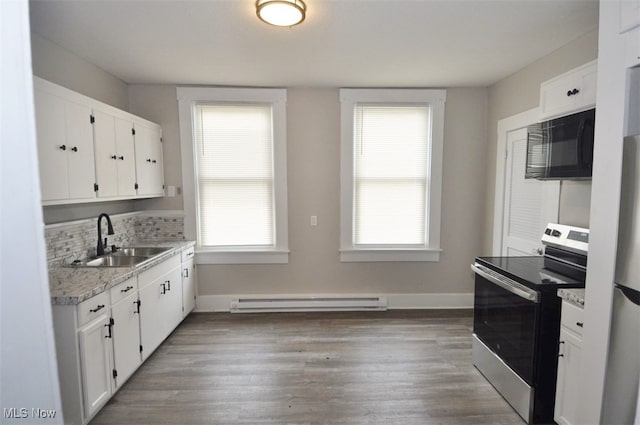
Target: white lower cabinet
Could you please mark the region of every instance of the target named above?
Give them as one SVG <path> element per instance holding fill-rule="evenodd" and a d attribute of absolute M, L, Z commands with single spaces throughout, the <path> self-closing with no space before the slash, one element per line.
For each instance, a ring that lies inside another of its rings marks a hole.
<path fill-rule="evenodd" d="M 112 354 L 110 317 L 106 314 L 102 314 L 99 318 L 91 322 L 78 330 L 80 351 L 80 360 L 82 373 L 83 395 L 85 417 L 90 417 L 102 407 L 110 397 L 112 393 L 111 383 L 112 377 Z"/>
<path fill-rule="evenodd" d="M 53 305 L 52 309 L 61 392 L 65 424 L 76 425 L 86 425 L 142 363 L 175 328 L 183 320 L 182 255 L 174 255 L 161 263 L 77 305 Z"/>
<path fill-rule="evenodd" d="M 565 300 L 562 304 L 562 312 L 559 347 L 559 355 L 556 390 L 554 420 L 560 425 L 566 425 L 577 424 L 578 403 L 581 392 L 579 385 L 580 376 L 583 317 L 583 310 Z"/>
<path fill-rule="evenodd" d="M 195 307 L 196 291 L 195 266 L 194 257 L 194 247 L 184 250 L 182 256 L 182 313 L 184 319 Z"/>
<path fill-rule="evenodd" d="M 139 295 L 141 304 L 140 323 L 140 329 L 143 360 L 147 358 L 182 320 L 182 290 L 180 270 L 181 264 L 179 256 L 175 256 L 159 265 L 138 275 Z"/>
<path fill-rule="evenodd" d="M 134 277 L 118 285 L 111 290 L 111 313 L 113 321 L 112 329 L 113 337 L 114 367 L 113 375 L 115 388 L 119 388 L 131 375 L 140 365 L 142 361 L 141 356 L 139 311 L 137 285 L 137 279 Z"/>

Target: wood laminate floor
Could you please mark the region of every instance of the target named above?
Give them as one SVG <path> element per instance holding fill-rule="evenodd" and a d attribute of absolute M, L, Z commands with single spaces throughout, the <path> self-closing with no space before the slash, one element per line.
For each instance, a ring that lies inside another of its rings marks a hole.
<path fill-rule="evenodd" d="M 191 314 L 124 385 L 90 424 L 190 424 L 341 424 L 345 425 L 524 424 L 519 417 L 473 366 L 471 360 L 471 311 L 417 311 L 240 314 L 210 313 Z"/>

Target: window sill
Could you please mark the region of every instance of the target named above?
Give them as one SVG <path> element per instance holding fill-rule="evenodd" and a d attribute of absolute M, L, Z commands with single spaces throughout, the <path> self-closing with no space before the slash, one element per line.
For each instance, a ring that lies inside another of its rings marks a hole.
<path fill-rule="evenodd" d="M 289 250 L 266 250 L 244 251 L 218 251 L 204 248 L 196 251 L 195 260 L 196 264 L 288 264 Z"/>
<path fill-rule="evenodd" d="M 401 248 L 397 249 L 340 249 L 340 261 L 343 262 L 438 262 L 442 249 L 404 249 Z"/>

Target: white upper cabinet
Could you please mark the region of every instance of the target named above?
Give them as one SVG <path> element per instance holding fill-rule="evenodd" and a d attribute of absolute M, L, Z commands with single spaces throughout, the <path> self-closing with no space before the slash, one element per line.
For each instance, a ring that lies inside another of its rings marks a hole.
<path fill-rule="evenodd" d="M 91 118 L 91 109 L 81 104 L 75 103 L 43 90 L 36 90 L 34 95 L 37 129 L 38 147 L 42 200 L 54 203 L 65 200 L 84 201 L 95 201 L 94 185 L 95 181 L 93 140 Z"/>
<path fill-rule="evenodd" d="M 49 205 L 164 196 L 164 182 L 162 158 L 161 129 L 158 125 L 136 116 L 34 76 L 34 91 L 41 184 L 43 205 Z M 141 183 L 141 189 L 137 189 L 136 183 Z"/>
<path fill-rule="evenodd" d="M 135 122 L 135 151 L 136 165 L 137 187 L 137 194 L 142 197 L 151 196 L 164 196 L 163 152 L 162 147 L 161 130 L 159 126 L 155 125 L 150 125 L 146 123 Z"/>
<path fill-rule="evenodd" d="M 97 196 L 101 198 L 126 197 L 132 197 L 136 195 L 135 184 L 135 169 L 133 123 L 130 119 L 124 119 L 102 111 L 94 109 L 94 132 L 96 175 L 96 180 L 98 185 Z"/>
<path fill-rule="evenodd" d="M 640 0 L 620 0 L 620 32 L 623 33 L 630 30 L 640 26 Z"/>
<path fill-rule="evenodd" d="M 595 106 L 596 94 L 597 66 L 596 60 L 542 83 L 540 90 L 540 120 L 566 115 L 588 109 Z"/>

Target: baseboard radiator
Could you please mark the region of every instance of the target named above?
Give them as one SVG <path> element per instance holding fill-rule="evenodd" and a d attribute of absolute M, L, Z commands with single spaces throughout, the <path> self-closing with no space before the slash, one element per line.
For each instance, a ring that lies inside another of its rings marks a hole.
<path fill-rule="evenodd" d="M 244 298 L 232 299 L 230 305 L 230 312 L 237 313 L 272 312 L 323 311 L 381 311 L 387 309 L 387 301 L 386 297 L 286 297 L 281 298 Z"/>

